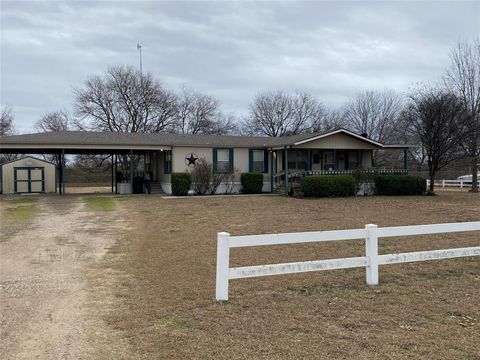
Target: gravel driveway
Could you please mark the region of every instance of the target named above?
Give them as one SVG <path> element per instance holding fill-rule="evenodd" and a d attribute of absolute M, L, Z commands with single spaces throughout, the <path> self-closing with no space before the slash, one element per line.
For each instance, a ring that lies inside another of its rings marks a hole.
<path fill-rule="evenodd" d="M 87 208 L 81 197 L 40 197 L 36 202 L 22 206 L 35 208 L 35 215 L 21 221 L 9 216 L 9 211 L 13 213 L 18 205 L 9 205 L 10 201 L 2 201 L 0 240 L 0 295 L 1 329 L 0 346 L 2 359 L 80 359 L 91 358 L 93 349 L 87 329 L 103 326 L 100 320 L 96 320 L 88 317 L 86 304 L 88 295 L 86 270 L 99 261 L 114 241 L 112 234 L 114 219 L 112 213 L 93 212 Z"/>

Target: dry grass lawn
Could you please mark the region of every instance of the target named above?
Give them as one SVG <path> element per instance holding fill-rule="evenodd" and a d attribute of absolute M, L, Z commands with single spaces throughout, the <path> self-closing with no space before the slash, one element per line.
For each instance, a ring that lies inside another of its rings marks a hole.
<path fill-rule="evenodd" d="M 117 197 L 114 216 L 124 225 L 117 242 L 107 253 L 104 260 L 89 270 L 91 316 L 101 318 L 106 324 L 106 331 L 92 329 L 92 341 L 96 344 L 97 358 L 153 359 L 472 359 L 480 359 L 480 258 L 467 258 L 380 267 L 380 286 L 366 287 L 364 269 L 341 270 L 230 281 L 230 301 L 218 305 L 214 300 L 216 235 L 217 231 L 228 231 L 234 235 L 279 232 L 346 229 L 363 227 L 367 223 L 389 226 L 480 220 L 480 195 L 445 191 L 434 197 L 370 197 L 306 200 L 272 196 L 165 199 L 155 196 Z M 239 266 L 364 255 L 363 241 L 352 241 L 309 245 L 262 247 L 231 250 L 231 266 Z M 380 239 L 380 252 L 411 251 L 480 245 L 479 233 Z"/>

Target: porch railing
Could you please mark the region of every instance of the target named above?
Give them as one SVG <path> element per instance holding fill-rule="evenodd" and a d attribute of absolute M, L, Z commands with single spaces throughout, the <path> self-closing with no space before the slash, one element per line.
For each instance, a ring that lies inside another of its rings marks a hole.
<path fill-rule="evenodd" d="M 351 175 L 360 173 L 360 174 L 372 176 L 387 175 L 408 175 L 408 169 L 380 169 L 372 168 L 374 169 L 350 170 L 306 170 L 302 171 L 296 170 L 289 170 L 288 175 L 289 179 L 294 178 L 309 176 L 334 175 Z M 285 172 L 283 171 L 275 174 L 274 176 L 278 181 L 280 178 L 284 178 Z"/>

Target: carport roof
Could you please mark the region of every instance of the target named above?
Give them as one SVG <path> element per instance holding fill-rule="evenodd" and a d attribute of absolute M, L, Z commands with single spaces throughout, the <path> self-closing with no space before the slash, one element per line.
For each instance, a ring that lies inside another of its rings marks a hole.
<path fill-rule="evenodd" d="M 142 133 L 100 132 L 76 131 L 66 131 L 16 135 L 0 138 L 0 148 L 4 151 L 8 149 L 58 149 L 123 150 L 129 149 L 140 150 L 169 149 L 174 146 L 224 147 L 265 148 L 278 148 L 286 146 L 294 146 L 339 133 L 343 133 L 379 147 L 392 148 L 392 147 L 405 148 L 405 145 L 385 145 L 343 129 L 338 129 L 331 131 L 321 132 L 281 137 L 239 136 L 188 134 Z"/>

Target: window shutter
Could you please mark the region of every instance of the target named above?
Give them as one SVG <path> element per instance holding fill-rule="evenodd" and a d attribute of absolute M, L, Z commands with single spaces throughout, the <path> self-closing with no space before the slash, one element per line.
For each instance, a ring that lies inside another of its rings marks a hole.
<path fill-rule="evenodd" d="M 217 170 L 217 149 L 213 149 L 213 171 L 216 172 Z"/>
<path fill-rule="evenodd" d="M 253 149 L 249 149 L 249 172 L 253 172 Z"/>
<path fill-rule="evenodd" d="M 229 170 L 232 171 L 233 171 L 234 167 L 234 149 L 232 148 L 233 149 L 229 149 Z"/>
<path fill-rule="evenodd" d="M 269 154 L 268 150 L 264 150 L 264 167 L 263 171 L 264 173 L 268 173 L 268 152 Z"/>

